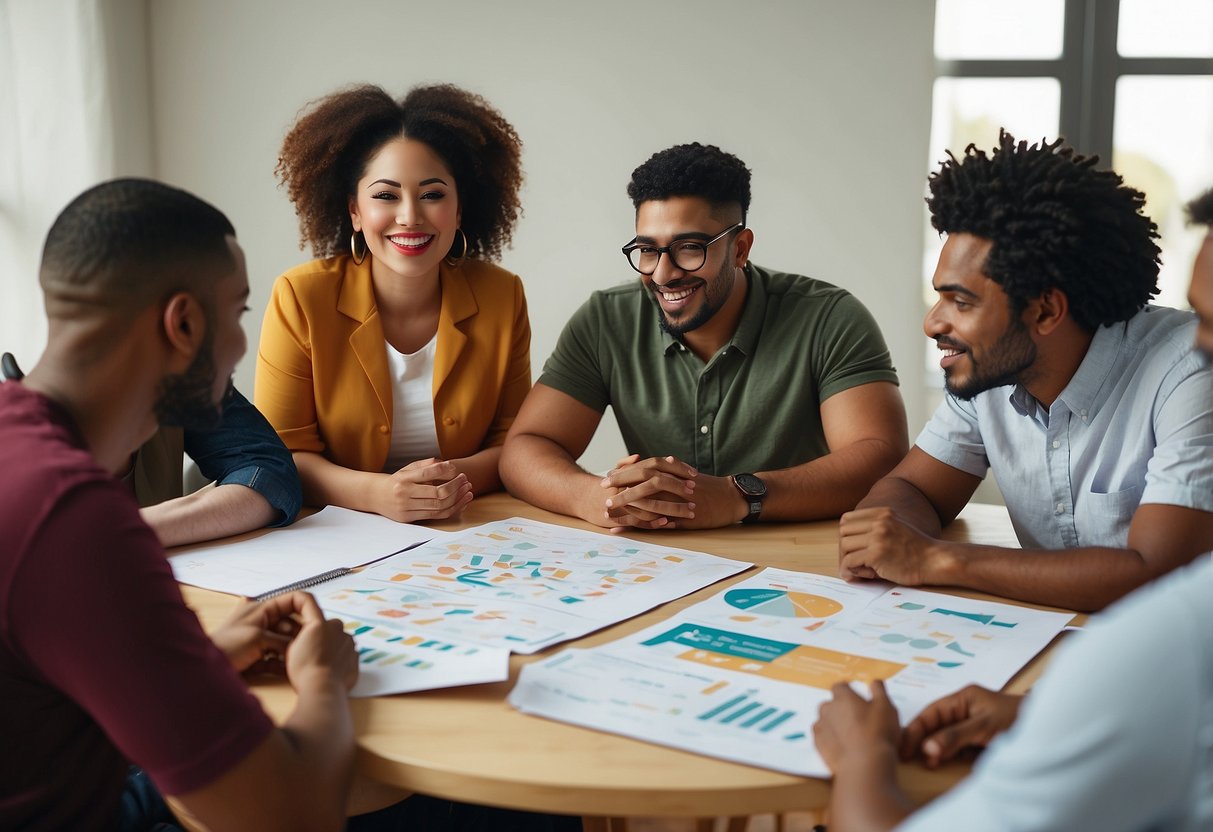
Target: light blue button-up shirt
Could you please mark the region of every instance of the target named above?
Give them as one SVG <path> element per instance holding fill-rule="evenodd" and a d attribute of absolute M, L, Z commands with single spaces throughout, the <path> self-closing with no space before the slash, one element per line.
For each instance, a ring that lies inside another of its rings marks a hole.
<path fill-rule="evenodd" d="M 940 461 L 981 478 L 991 470 L 1005 498 L 1020 544 L 1026 548 L 1053 549 L 1093 546 L 1125 548 L 1134 512 L 1140 503 L 1170 504 L 1213 512 L 1213 370 L 1194 347 L 1195 321 L 1193 313 L 1149 305 L 1126 322 L 1098 329 L 1077 372 L 1052 406 L 1047 409 L 1020 386 L 993 388 L 966 402 L 947 395 L 916 441 L 917 446 Z"/>
<path fill-rule="evenodd" d="M 897 832 L 934 832 L 938 830 L 998 830 L 1002 832 L 1032 832 L 1048 830 L 1100 830 L 1104 832 L 1143 832 L 1147 830 L 1206 832 L 1213 828 L 1213 604 L 1213 562 L 1206 554 L 1195 563 L 1142 588 L 1094 619 L 1088 631 L 1070 636 L 1024 704 L 1017 722 L 984 753 L 969 778 L 900 825 Z"/>

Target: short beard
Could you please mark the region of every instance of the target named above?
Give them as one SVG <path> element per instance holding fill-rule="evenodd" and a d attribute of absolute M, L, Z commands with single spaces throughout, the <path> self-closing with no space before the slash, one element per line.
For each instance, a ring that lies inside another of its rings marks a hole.
<path fill-rule="evenodd" d="M 1013 320 L 1008 328 L 986 352 L 988 356 L 988 366 L 980 366 L 974 361 L 972 351 L 968 352 L 969 360 L 973 367 L 973 372 L 964 384 L 955 384 L 949 375 L 945 372 L 945 386 L 949 394 L 963 401 L 968 401 L 985 391 L 998 387 L 1023 383 L 1023 373 L 1034 364 L 1037 356 L 1037 349 L 1022 321 Z"/>
<path fill-rule="evenodd" d="M 154 408 L 158 423 L 163 426 L 175 426 L 191 430 L 209 430 L 217 426 L 221 416 L 221 406 L 212 400 L 216 374 L 213 351 L 213 338 L 208 327 L 208 332 L 194 360 L 184 373 L 165 377 L 161 382 L 160 390 Z"/>
<path fill-rule="evenodd" d="M 677 323 L 670 321 L 658 300 L 658 318 L 661 329 L 672 336 L 679 337 L 704 325 L 722 308 L 731 294 L 736 277 L 735 271 L 729 279 L 725 277 L 725 270 L 735 270 L 734 266 L 726 261 L 722 266 L 714 281 L 705 281 L 701 290 L 704 294 L 704 300 L 699 310 L 688 320 Z M 656 285 L 651 283 L 650 289 L 655 299 L 658 292 Z"/>

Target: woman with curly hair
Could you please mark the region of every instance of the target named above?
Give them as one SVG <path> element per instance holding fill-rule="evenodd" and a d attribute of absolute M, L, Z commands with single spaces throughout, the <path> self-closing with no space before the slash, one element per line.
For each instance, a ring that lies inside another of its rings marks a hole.
<path fill-rule="evenodd" d="M 521 143 L 512 126 L 481 97 L 451 85 L 420 86 L 397 102 L 379 87 L 367 85 L 336 92 L 309 105 L 285 137 L 276 171 L 298 213 L 302 244 L 309 244 L 318 258 L 278 277 L 263 321 L 256 373 L 255 402 L 293 453 L 309 504 L 330 504 L 377 513 L 406 523 L 455 515 L 477 494 L 499 489 L 498 460 L 505 435 L 530 386 L 530 327 L 520 278 L 490 263 L 509 242 L 520 211 Z"/>

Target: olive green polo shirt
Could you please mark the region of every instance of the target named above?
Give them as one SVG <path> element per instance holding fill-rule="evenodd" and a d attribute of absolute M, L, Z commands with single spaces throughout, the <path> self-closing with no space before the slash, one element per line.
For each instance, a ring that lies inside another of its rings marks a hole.
<path fill-rule="evenodd" d="M 612 406 L 629 453 L 647 457 L 673 455 L 707 474 L 720 476 L 791 467 L 827 454 L 819 404 L 837 393 L 872 381 L 898 382 L 887 347 L 874 318 L 859 301 L 843 289 L 811 278 L 775 272 L 747 263 L 748 290 L 742 315 L 733 338 L 706 363 L 660 326 L 660 308 L 640 280 L 594 293 L 567 323 L 538 381 L 569 395 L 600 413 Z"/>

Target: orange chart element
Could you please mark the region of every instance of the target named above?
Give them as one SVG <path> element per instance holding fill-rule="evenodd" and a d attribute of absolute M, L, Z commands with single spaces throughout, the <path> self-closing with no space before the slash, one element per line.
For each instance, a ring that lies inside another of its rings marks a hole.
<path fill-rule="evenodd" d="M 692 649 L 679 654 L 678 658 L 710 666 L 714 668 L 753 674 L 825 690 L 840 682 L 856 681 L 867 682 L 889 679 L 907 666 L 904 664 L 835 651 L 812 646 L 802 645 L 769 662 L 704 650 Z"/>

